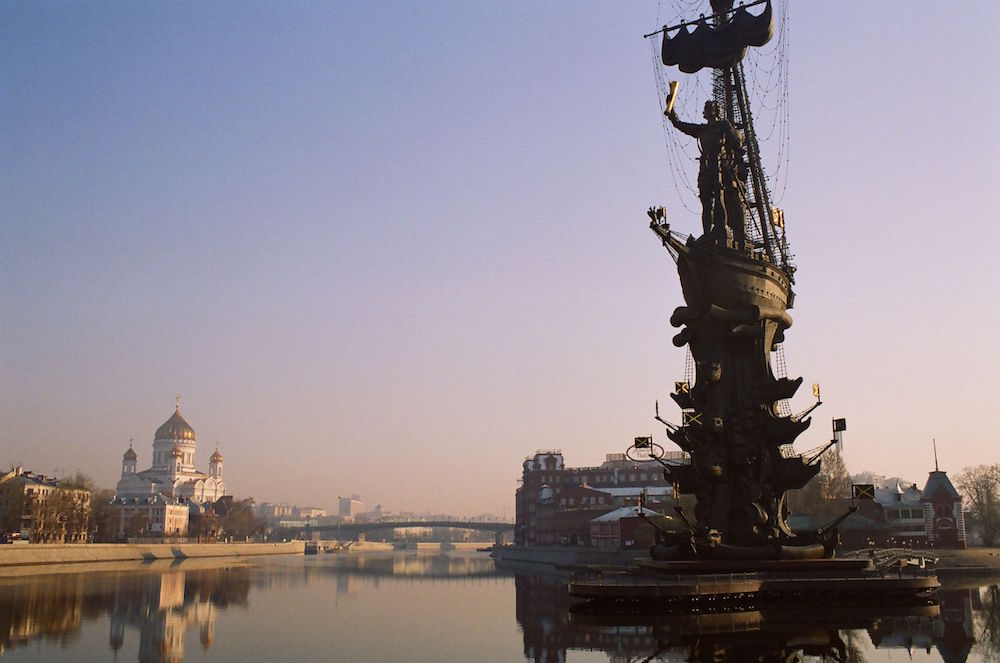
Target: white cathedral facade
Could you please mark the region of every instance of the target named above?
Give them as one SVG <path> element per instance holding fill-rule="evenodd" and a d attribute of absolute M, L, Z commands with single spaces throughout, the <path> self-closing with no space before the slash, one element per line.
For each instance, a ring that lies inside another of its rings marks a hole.
<path fill-rule="evenodd" d="M 195 431 L 181 415 L 178 406 L 172 416 L 156 430 L 152 447 L 152 466 L 146 470 L 136 471 L 138 456 L 130 444 L 122 459 L 122 475 L 116 486 L 116 500 L 127 500 L 131 498 L 145 498 L 161 495 L 179 500 L 206 503 L 214 502 L 227 494 L 227 487 L 223 479 L 222 455 L 217 450 L 210 456 L 208 474 L 195 469 L 195 461 L 197 444 Z"/>

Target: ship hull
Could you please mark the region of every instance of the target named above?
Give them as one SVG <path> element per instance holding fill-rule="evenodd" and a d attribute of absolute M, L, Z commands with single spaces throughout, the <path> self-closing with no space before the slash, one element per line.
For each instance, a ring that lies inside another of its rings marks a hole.
<path fill-rule="evenodd" d="M 792 307 L 794 297 L 789 280 L 786 274 L 769 262 L 753 258 L 741 252 L 694 240 L 682 244 L 678 242 L 675 247 L 678 251 L 677 265 L 684 297 L 689 306 L 702 307 L 716 306 L 728 310 L 740 310 L 755 307 L 763 311 L 782 312 Z"/>

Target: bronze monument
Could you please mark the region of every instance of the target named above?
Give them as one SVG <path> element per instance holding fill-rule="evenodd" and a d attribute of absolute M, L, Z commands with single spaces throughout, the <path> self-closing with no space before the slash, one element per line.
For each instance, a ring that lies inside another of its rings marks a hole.
<path fill-rule="evenodd" d="M 633 460 L 659 461 L 676 494 L 695 497 L 693 520 L 676 506 L 677 519 L 638 512 L 657 532 L 649 558 L 626 568 L 583 568 L 570 578 L 569 595 L 587 601 L 573 610 L 625 610 L 623 604 L 636 603 L 678 609 L 691 603 L 736 610 L 808 600 L 858 606 L 873 601 L 927 604 L 939 584 L 930 561 L 898 551 L 869 551 L 840 559 L 832 559 L 839 538 L 837 527 L 855 508 L 820 529 L 793 532 L 788 521 L 787 492 L 805 486 L 820 470 L 819 458 L 831 445 L 805 455 L 794 451 L 792 443 L 810 425 L 809 413 L 821 403 L 815 386 L 816 404 L 793 416 L 785 403 L 800 388 L 802 378 L 790 379 L 772 366 L 771 353 L 777 352 L 791 323 L 794 275 L 781 212 L 773 206 L 762 167 L 742 62 L 747 49 L 767 44 L 773 33 L 771 0 L 756 0 L 734 10 L 732 0 L 711 0 L 713 15 L 659 30 L 662 37 L 661 62 L 687 73 L 713 68 L 713 98 L 704 105 L 705 125 L 682 122 L 673 111 L 678 84 L 671 83 L 664 111 L 674 128 L 699 140 L 698 194 L 702 207 L 702 235 L 691 237 L 671 231 L 664 207 L 650 208 L 651 228 L 676 262 L 685 304 L 671 314 L 675 346 L 689 348 L 693 368 L 671 396 L 682 411 L 680 425 L 655 417 L 666 426 L 668 438 L 687 454 L 684 460 L 668 460 L 650 436 L 637 438 L 626 454 Z"/>
<path fill-rule="evenodd" d="M 682 411 L 682 425 L 667 423 L 668 437 L 690 456 L 690 464 L 665 464 L 665 476 L 681 494 L 693 494 L 698 501 L 689 531 L 680 536 L 663 528 L 652 554 L 655 559 L 774 559 L 830 557 L 837 539 L 835 526 L 805 535 L 792 533 L 787 521 L 786 491 L 803 487 L 819 470 L 819 460 L 794 454 L 791 444 L 810 424 L 809 418 L 779 414 L 778 403 L 793 396 L 803 379 L 776 378 L 770 358 L 792 322 L 794 267 L 790 264 L 782 219 L 772 205 L 759 154 L 741 61 L 748 48 L 767 44 L 773 32 L 770 0 L 733 8 L 733 1 L 712 0 L 714 16 L 663 30 L 662 62 L 690 74 L 704 67 L 714 68 L 714 98 L 705 103 L 705 125 L 681 122 L 668 99 L 666 114 L 674 128 L 697 139 L 700 151 L 698 187 L 702 211 L 702 235 L 685 238 L 670 230 L 662 208 L 650 209 L 651 227 L 675 259 L 686 304 L 675 309 L 670 324 L 681 329 L 673 344 L 689 347 L 696 368 L 694 383 L 679 382 L 672 397 Z M 756 16 L 747 8 L 764 5 Z"/>

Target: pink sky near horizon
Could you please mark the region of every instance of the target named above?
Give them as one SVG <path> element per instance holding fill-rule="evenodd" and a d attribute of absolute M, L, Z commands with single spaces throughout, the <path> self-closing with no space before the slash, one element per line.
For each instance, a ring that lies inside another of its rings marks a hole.
<path fill-rule="evenodd" d="M 81 471 L 113 487 L 129 438 L 147 468 L 154 430 L 173 412 L 175 393 L 198 436 L 200 469 L 217 444 L 225 459 L 225 475 L 238 496 L 335 508 L 337 495 L 358 493 L 370 508 L 510 517 L 522 460 L 539 448 L 561 448 L 569 465 L 595 465 L 644 434 L 671 448 L 653 415 L 654 399 L 667 419 L 680 418 L 668 396 L 684 368 L 684 350 L 673 347 L 669 315 L 682 301 L 674 264 L 647 226 L 646 207 L 664 204 L 676 229 L 694 232 L 700 220 L 675 199 L 645 34 L 672 17 L 670 5 L 406 2 L 389 5 L 86 5 L 9 3 L 1 7 L 0 152 L 5 174 L 0 189 L 0 459 L 44 473 Z M 789 374 L 806 379 L 792 410 L 809 406 L 808 383 L 821 382 L 824 404 L 795 446 L 806 450 L 830 439 L 830 418 L 847 417 L 845 457 L 849 470 L 903 476 L 921 485 L 933 467 L 932 438 L 943 470 L 1000 462 L 994 406 L 1000 369 L 998 231 L 1000 149 L 994 64 L 1000 45 L 983 37 L 1000 29 L 1000 4 L 980 6 L 973 22 L 941 2 L 847 2 L 790 4 L 790 160 L 783 208 L 798 269 L 793 323 L 784 345 Z"/>

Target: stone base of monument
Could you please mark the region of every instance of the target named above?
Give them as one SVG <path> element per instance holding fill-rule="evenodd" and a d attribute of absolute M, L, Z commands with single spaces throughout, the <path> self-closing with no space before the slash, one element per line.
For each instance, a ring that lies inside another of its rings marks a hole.
<path fill-rule="evenodd" d="M 878 564 L 872 559 L 821 559 L 817 560 L 773 560 L 639 561 L 635 567 L 619 570 L 585 569 L 574 572 L 569 583 L 569 595 L 595 605 L 624 607 L 630 604 L 687 604 L 699 609 L 721 606 L 752 607 L 805 601 L 832 604 L 866 603 L 875 600 L 883 604 L 933 602 L 939 583 L 931 565 L 921 560 L 897 560 L 891 566 Z"/>

